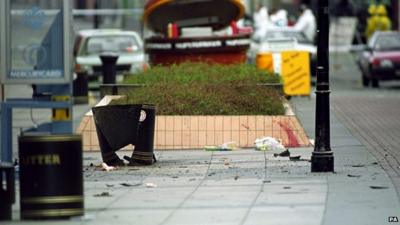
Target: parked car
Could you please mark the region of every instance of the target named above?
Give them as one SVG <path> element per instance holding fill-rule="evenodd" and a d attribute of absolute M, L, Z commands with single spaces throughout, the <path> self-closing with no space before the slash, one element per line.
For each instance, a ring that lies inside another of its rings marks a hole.
<path fill-rule="evenodd" d="M 89 77 L 97 77 L 101 75 L 102 67 L 102 63 L 100 58 L 100 54 L 108 52 L 112 52 L 120 56 L 117 61 L 117 74 L 132 73 L 141 71 L 147 67 L 147 63 L 145 61 L 145 57 L 143 49 L 143 43 L 141 37 L 135 31 L 127 31 L 112 29 L 99 29 L 95 30 L 83 30 L 79 32 L 76 38 L 74 47 L 75 67 L 75 73 L 87 72 Z"/>
<path fill-rule="evenodd" d="M 400 79 L 400 32 L 388 31 L 383 32 L 375 32 L 367 44 L 366 48 L 360 53 L 357 61 L 359 66 L 362 73 L 362 80 L 363 86 L 367 86 L 371 83 L 373 87 L 379 87 L 379 82 L 385 80 L 393 80 Z"/>
<path fill-rule="evenodd" d="M 281 50 L 291 50 L 306 51 L 310 53 L 310 60 L 311 74 L 315 76 L 315 71 L 317 50 L 316 46 L 300 31 L 294 29 L 284 28 L 274 28 L 268 30 L 262 38 L 253 41 L 251 45 L 250 49 L 248 53 L 248 57 L 250 62 L 254 63 L 256 58 L 257 54 L 261 52 L 275 52 Z"/>

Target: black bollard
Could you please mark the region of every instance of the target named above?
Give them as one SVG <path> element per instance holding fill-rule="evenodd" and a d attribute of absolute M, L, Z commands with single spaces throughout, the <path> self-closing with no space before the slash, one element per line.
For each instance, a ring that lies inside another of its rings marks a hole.
<path fill-rule="evenodd" d="M 74 104 L 87 104 L 88 102 L 88 76 L 87 72 L 83 72 L 81 73 L 77 73 L 77 77 L 73 82 L 73 88 Z"/>
<path fill-rule="evenodd" d="M 130 165 L 138 163 L 139 164 L 149 165 L 154 164 L 156 160 L 154 154 L 154 135 L 155 125 L 156 109 L 154 105 L 142 105 L 142 107 L 139 121 L 138 132 L 138 137 L 135 146 L 135 148 L 130 161 Z"/>
<path fill-rule="evenodd" d="M 311 160 L 311 172 L 334 172 L 334 156 L 330 144 L 330 101 L 329 94 L 330 96 L 329 73 L 329 0 L 318 0 L 318 27 L 317 44 L 318 48 L 317 55 L 317 68 L 316 72 L 317 76 L 316 93 L 316 110 L 315 133 L 315 145 Z"/>
<path fill-rule="evenodd" d="M 78 135 L 25 135 L 19 137 L 20 180 L 20 193 L 21 219 L 25 220 L 56 219 L 67 219 L 71 217 L 80 216 L 84 214 L 82 150 L 82 137 Z"/>
<path fill-rule="evenodd" d="M 10 163 L 0 163 L 0 221 L 12 220 L 12 205 L 15 201 L 15 177 L 14 166 Z"/>
<path fill-rule="evenodd" d="M 104 53 L 100 55 L 100 58 L 102 62 L 103 82 L 103 84 L 115 84 L 116 82 L 116 63 L 118 59 L 119 56 L 117 54 L 113 53 Z"/>

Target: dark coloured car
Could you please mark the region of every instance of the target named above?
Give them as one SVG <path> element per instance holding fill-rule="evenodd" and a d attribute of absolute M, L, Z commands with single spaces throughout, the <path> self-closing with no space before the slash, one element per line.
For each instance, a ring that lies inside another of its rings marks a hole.
<path fill-rule="evenodd" d="M 365 50 L 359 55 L 358 62 L 360 68 L 362 73 L 362 80 L 363 86 L 367 87 L 371 83 L 373 87 L 379 87 L 379 82 L 386 80 L 395 80 L 400 79 L 400 32 L 389 31 L 387 32 L 376 32 L 371 38 Z"/>

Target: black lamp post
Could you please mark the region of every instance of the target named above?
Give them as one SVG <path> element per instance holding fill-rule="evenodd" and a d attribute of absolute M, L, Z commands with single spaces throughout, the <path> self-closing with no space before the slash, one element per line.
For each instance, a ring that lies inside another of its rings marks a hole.
<path fill-rule="evenodd" d="M 311 160 L 311 172 L 334 172 L 334 157 L 330 145 L 330 101 L 329 97 L 330 93 L 329 82 L 329 27 L 330 23 L 329 18 L 329 4 L 328 0 L 318 0 L 318 14 L 317 37 L 317 69 L 316 74 L 317 74 L 316 97 L 316 116 L 315 145 Z"/>

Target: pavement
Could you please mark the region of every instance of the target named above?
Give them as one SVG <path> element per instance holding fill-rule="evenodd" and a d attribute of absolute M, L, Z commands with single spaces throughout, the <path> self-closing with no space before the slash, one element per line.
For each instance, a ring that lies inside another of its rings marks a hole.
<path fill-rule="evenodd" d="M 108 172 L 102 171 L 97 167 L 101 162 L 100 153 L 84 153 L 85 216 L 64 221 L 41 221 L 31 222 L 19 220 L 19 206 L 17 193 L 17 202 L 13 207 L 13 221 L 0 223 L 9 225 L 16 224 L 78 224 L 161 225 L 196 225 L 221 224 L 234 225 L 298 224 L 311 225 L 348 224 L 373 225 L 390 224 L 387 219 L 392 216 L 400 217 L 400 201 L 392 182 L 373 156 L 366 149 L 343 125 L 335 116 L 331 113 L 331 144 L 335 158 L 335 173 L 311 173 L 309 161 L 313 148 L 302 148 L 290 149 L 292 155 L 300 155 L 303 161 L 291 161 L 286 157 L 274 157 L 272 151 L 262 152 L 249 149 L 228 152 L 186 151 L 156 151 L 158 162 L 154 165 L 146 167 L 128 167 Z M 296 113 L 310 137 L 314 137 L 314 115 L 315 97 L 309 98 L 294 98 L 290 101 Z M 89 106 L 76 106 L 75 118 Z M 120 156 L 131 152 L 120 152 Z"/>

